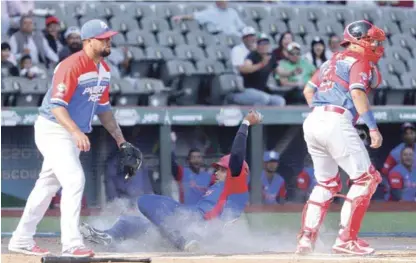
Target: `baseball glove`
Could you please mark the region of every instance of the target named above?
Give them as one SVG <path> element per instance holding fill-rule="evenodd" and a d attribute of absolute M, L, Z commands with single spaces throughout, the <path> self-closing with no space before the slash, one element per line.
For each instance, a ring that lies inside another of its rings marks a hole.
<path fill-rule="evenodd" d="M 122 172 L 125 177 L 125 179 L 128 179 L 135 175 L 137 170 L 140 168 L 143 160 L 143 156 L 141 151 L 130 143 L 129 142 L 125 142 L 120 145 L 119 165 Z"/>

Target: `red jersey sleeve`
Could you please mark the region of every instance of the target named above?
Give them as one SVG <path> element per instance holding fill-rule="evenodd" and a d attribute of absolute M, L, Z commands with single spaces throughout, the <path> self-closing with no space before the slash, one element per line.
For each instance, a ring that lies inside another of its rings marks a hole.
<path fill-rule="evenodd" d="M 397 164 L 395 159 L 394 158 L 391 154 L 389 154 L 384 163 L 382 170 L 381 169 L 382 173 L 383 174 L 387 176 L 392 168 Z"/>
<path fill-rule="evenodd" d="M 316 70 L 312 77 L 308 82 L 309 83 L 307 83 L 309 87 L 316 89 L 318 88 L 321 82 L 320 75 L 320 70 L 318 70 L 320 69 Z"/>
<path fill-rule="evenodd" d="M 371 67 L 369 62 L 365 60 L 359 60 L 353 64 L 350 70 L 349 83 L 349 88 L 350 90 L 355 89 L 360 89 L 364 91 L 369 87 L 370 81 Z"/>
<path fill-rule="evenodd" d="M 298 175 L 297 180 L 297 188 L 303 190 L 307 190 L 309 186 L 310 182 L 309 182 L 310 180 L 308 174 L 304 170 Z"/>
<path fill-rule="evenodd" d="M 287 194 L 285 183 L 283 183 L 279 191 L 278 196 L 281 198 L 286 198 L 286 194 Z"/>
<path fill-rule="evenodd" d="M 52 88 L 50 102 L 57 105 L 66 107 L 69 103 L 78 84 L 78 73 L 76 67 L 67 67 L 67 65 L 63 65 L 62 64 L 58 64 L 55 70 L 52 83 Z"/>
<path fill-rule="evenodd" d="M 390 173 L 388 177 L 389 183 L 392 189 L 402 189 L 403 187 L 403 179 L 400 173 L 394 171 Z"/>

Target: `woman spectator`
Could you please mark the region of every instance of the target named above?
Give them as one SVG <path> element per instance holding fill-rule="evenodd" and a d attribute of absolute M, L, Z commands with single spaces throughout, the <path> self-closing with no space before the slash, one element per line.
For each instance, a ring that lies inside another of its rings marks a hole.
<path fill-rule="evenodd" d="M 45 70 L 37 66 L 32 64 L 32 60 L 30 56 L 31 55 L 25 55 L 21 58 L 20 63 L 20 75 L 21 77 L 25 77 L 29 79 L 40 78 L 46 78 L 47 75 Z"/>
<path fill-rule="evenodd" d="M 316 37 L 312 40 L 311 45 L 311 50 L 307 53 L 305 54 L 305 58 L 317 68 L 318 68 L 327 60 L 325 52 L 325 45 L 324 40 L 318 37 Z"/>
<path fill-rule="evenodd" d="M 63 46 L 60 39 L 60 30 L 61 30 L 60 26 L 60 22 L 58 18 L 54 16 L 48 16 L 45 21 L 46 29 L 44 33 L 46 39 L 49 46 L 56 56 L 58 56 L 58 53 L 62 50 Z"/>
<path fill-rule="evenodd" d="M 281 36 L 278 43 L 279 46 L 275 49 L 273 51 L 277 59 L 277 61 L 279 61 L 283 59 L 287 59 L 288 55 L 287 48 L 290 43 L 293 42 L 293 37 L 292 33 L 288 32 L 286 32 L 281 35 Z"/>

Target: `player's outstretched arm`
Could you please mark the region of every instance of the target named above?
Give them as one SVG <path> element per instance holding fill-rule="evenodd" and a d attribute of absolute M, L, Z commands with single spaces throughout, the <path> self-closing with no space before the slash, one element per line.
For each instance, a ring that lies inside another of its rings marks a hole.
<path fill-rule="evenodd" d="M 122 143 L 126 142 L 120 127 L 117 122 L 112 111 L 107 111 L 97 114 L 97 115 L 101 123 L 104 127 L 112 136 L 116 142 L 119 148 Z"/>
<path fill-rule="evenodd" d="M 243 121 L 235 137 L 232 145 L 231 152 L 229 167 L 231 171 L 231 176 L 235 177 L 240 175 L 246 155 L 246 148 L 248 132 L 248 126 L 253 125 L 260 123 L 262 119 L 262 115 L 256 111 L 251 110 L 246 116 Z"/>

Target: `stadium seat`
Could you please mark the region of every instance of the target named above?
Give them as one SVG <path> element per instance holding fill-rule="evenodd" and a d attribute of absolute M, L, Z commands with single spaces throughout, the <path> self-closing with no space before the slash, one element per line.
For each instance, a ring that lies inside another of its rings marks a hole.
<path fill-rule="evenodd" d="M 122 34 L 118 34 L 114 35 L 111 39 L 111 43 L 115 46 L 117 47 L 118 46 L 124 46 L 128 43 L 126 43 L 126 39 L 124 35 Z"/>
<path fill-rule="evenodd" d="M 2 77 L 1 80 L 1 91 L 2 107 L 4 106 L 6 107 L 15 106 L 16 99 L 17 95 L 19 92 L 20 87 L 17 82 L 17 79 L 19 79 L 19 77 Z"/>
<path fill-rule="evenodd" d="M 396 24 L 400 24 L 408 20 L 407 12 L 400 8 L 390 8 L 388 9 L 381 9 L 382 13 L 382 18 L 386 21 L 392 22 Z"/>
<path fill-rule="evenodd" d="M 373 9 L 367 9 L 355 8 L 351 11 L 355 14 L 355 20 L 366 20 L 372 23 L 375 21 L 379 20 L 381 18 L 378 12 L 377 12 Z"/>
<path fill-rule="evenodd" d="M 250 18 L 244 18 L 242 19 L 243 23 L 247 26 L 250 26 L 254 28 L 256 31 L 260 31 L 260 29 L 258 23 L 254 20 Z"/>
<path fill-rule="evenodd" d="M 314 25 L 305 20 L 290 20 L 289 24 L 289 28 L 292 33 L 296 35 L 302 36 L 302 37 L 309 34 L 315 35 L 318 33 L 317 32 Z"/>
<path fill-rule="evenodd" d="M 237 9 L 236 7 L 236 11 L 238 11 L 240 15 L 240 17 L 250 19 L 254 21 L 258 21 L 265 18 L 270 16 L 269 12 L 264 7 L 260 6 L 239 6 Z"/>
<path fill-rule="evenodd" d="M 211 104 L 218 105 L 223 105 L 226 100 L 226 96 L 231 93 L 243 91 L 244 89 L 244 82 L 242 77 L 238 75 L 232 74 L 225 74 L 221 75 L 217 75 L 212 82 L 210 98 L 209 100 Z"/>
<path fill-rule="evenodd" d="M 407 72 L 402 75 L 403 87 L 406 89 L 412 89 L 416 90 L 416 75 L 412 72 Z"/>
<path fill-rule="evenodd" d="M 181 60 L 189 60 L 193 62 L 206 59 L 205 52 L 200 48 L 196 46 L 188 45 L 180 45 L 174 48 L 174 50 L 177 58 Z"/>
<path fill-rule="evenodd" d="M 139 99 L 139 105 L 150 106 L 167 106 L 168 102 L 168 98 L 169 94 L 165 92 L 170 90 L 166 88 L 161 80 L 150 78 L 140 78 L 137 82 L 136 89 L 140 91 L 142 95 Z"/>
<path fill-rule="evenodd" d="M 397 24 L 391 21 L 384 19 L 386 18 L 382 18 L 378 20 L 373 23 L 379 27 L 379 28 L 383 29 L 386 34 L 387 37 L 391 37 L 392 35 L 399 34 L 401 33 L 400 29 Z"/>
<path fill-rule="evenodd" d="M 183 13 L 186 14 L 193 14 L 195 12 L 201 11 L 210 6 L 206 4 L 196 3 L 188 3 L 190 4 L 186 4 L 185 8 Z"/>
<path fill-rule="evenodd" d="M 132 30 L 134 31 L 129 31 L 126 36 L 127 38 L 127 44 L 135 46 L 144 47 L 153 46 L 157 45 L 157 42 L 155 37 L 151 32 L 139 30 Z"/>
<path fill-rule="evenodd" d="M 306 35 L 304 39 L 304 43 L 305 45 L 308 49 L 309 50 L 311 46 L 311 42 L 312 42 L 314 38 L 318 37 L 322 39 L 323 39 L 324 42 L 327 50 L 329 48 L 328 45 L 329 37 L 326 35 L 315 35 L 317 36 L 311 35 Z"/>
<path fill-rule="evenodd" d="M 285 23 L 281 21 L 265 17 L 264 19 L 260 20 L 259 24 L 260 28 L 260 31 L 274 37 L 276 34 L 280 34 L 285 32 L 289 30 L 288 29 Z"/>
<path fill-rule="evenodd" d="M 186 21 L 174 22 L 176 21 L 171 21 L 172 30 L 173 30 L 182 34 L 185 34 L 191 31 L 200 31 L 201 29 L 197 21 L 193 20 L 184 20 Z"/>
<path fill-rule="evenodd" d="M 206 76 L 217 75 L 224 73 L 225 69 L 224 65 L 220 62 L 218 60 L 210 59 L 206 59 L 208 60 L 203 60 L 197 61 L 196 65 L 196 69 L 197 73 L 201 74 Z"/>
<path fill-rule="evenodd" d="M 389 72 L 389 74 L 400 76 L 404 73 L 406 72 L 406 68 L 405 64 L 401 60 L 397 60 L 393 58 L 387 58 L 384 60 L 380 60 L 380 64 L 381 70 L 384 70 Z"/>
<path fill-rule="evenodd" d="M 410 69 L 410 72 L 415 73 L 416 71 L 416 58 L 415 58 L 408 60 L 408 65 Z"/>
<path fill-rule="evenodd" d="M 104 2 L 103 3 L 97 4 L 95 4 L 95 12 L 94 12 L 99 18 L 108 20 L 114 16 L 112 7 L 108 4 Z"/>
<path fill-rule="evenodd" d="M 163 31 L 167 31 L 171 29 L 170 28 L 169 23 L 164 19 L 160 18 L 153 16 L 155 17 L 144 17 L 141 21 L 141 29 L 149 32 L 156 33 Z"/>
<path fill-rule="evenodd" d="M 402 60 L 400 61 L 406 62 L 406 61 L 411 59 L 411 54 L 409 51 L 409 50 L 398 47 L 392 47 L 385 50 L 385 52 L 386 58 L 391 59 Z"/>
<path fill-rule="evenodd" d="M 170 60 L 165 63 L 161 68 L 161 79 L 163 80 L 164 84 L 172 88 L 171 89 L 179 94 L 175 100 L 178 105 L 193 105 L 197 103 L 199 91 L 200 83 L 200 77 L 197 72 L 194 66 L 191 62 L 184 60 Z"/>
<path fill-rule="evenodd" d="M 398 34 L 396 35 L 391 39 L 393 46 L 405 48 L 409 50 L 412 50 L 415 46 L 416 48 L 416 40 L 409 34 L 405 34 L 401 33 L 403 34 Z M 414 53 L 413 55 L 415 55 Z"/>
<path fill-rule="evenodd" d="M 126 10 L 127 15 L 126 18 L 135 18 L 136 20 L 140 20 L 144 18 L 145 17 L 150 17 L 155 16 L 153 9 L 151 9 L 150 5 L 146 4 L 138 3 L 134 3 L 130 5 Z"/>
<path fill-rule="evenodd" d="M 219 34 L 214 36 L 216 44 L 218 45 L 227 46 L 231 48 L 238 44 L 242 43 L 242 41 L 241 37 L 240 37 L 233 35 Z"/>
<path fill-rule="evenodd" d="M 355 19 L 354 15 L 351 11 L 350 9 L 344 8 L 327 8 L 326 17 L 329 20 L 337 21 L 344 27 L 348 24 L 354 21 L 355 21 Z M 337 33 L 339 34 L 343 33 L 341 32 Z"/>
<path fill-rule="evenodd" d="M 413 21 L 407 20 L 402 22 L 401 25 L 402 33 L 409 34 L 414 37 L 416 37 L 416 25 Z"/>
<path fill-rule="evenodd" d="M 317 23 L 317 26 L 319 30 L 320 35 L 341 34 L 339 33 L 342 32 L 344 31 L 344 29 L 342 25 L 338 23 L 334 23 L 331 21 L 326 20 L 322 20 Z"/>
<path fill-rule="evenodd" d="M 327 19 L 326 16 L 324 9 L 320 8 L 313 8 L 309 6 L 307 7 L 302 7 L 298 8 L 298 12 L 297 17 L 302 17 L 303 19 L 307 19 L 308 21 L 314 23 L 315 25 L 318 21 Z"/>
<path fill-rule="evenodd" d="M 120 83 L 122 84 L 119 79 L 115 78 L 112 77 L 110 83 L 109 96 L 109 100 L 111 105 L 115 105 L 116 103 L 116 99 L 120 93 L 121 90 Z"/>
<path fill-rule="evenodd" d="M 73 16 L 69 14 L 65 14 L 64 16 L 60 17 L 60 22 L 61 30 L 64 31 L 69 27 L 73 26 L 78 27 L 79 27 L 79 25 L 77 19 L 73 17 Z"/>
<path fill-rule="evenodd" d="M 176 46 L 185 44 L 185 40 L 183 36 L 177 32 L 173 31 L 162 31 L 164 32 L 159 32 L 157 35 L 158 44 L 162 46 L 174 48 Z"/>
<path fill-rule="evenodd" d="M 275 6 L 277 7 L 272 7 L 270 13 L 273 18 L 287 22 L 292 19 L 296 18 L 297 17 L 295 11 L 296 10 L 292 7 L 282 6 Z"/>
<path fill-rule="evenodd" d="M 123 3 L 117 2 L 119 3 L 110 3 L 111 13 L 112 11 L 112 17 L 124 17 L 125 19 L 132 20 L 135 18 L 134 16 L 130 15 L 129 10 L 135 7 L 134 6 L 132 3 Z"/>
<path fill-rule="evenodd" d="M 111 28 L 122 33 L 125 33 L 132 30 L 137 30 L 139 27 L 137 21 L 133 19 L 126 19 L 122 17 L 113 17 L 110 21 Z"/>
<path fill-rule="evenodd" d="M 215 59 L 222 62 L 225 62 L 230 60 L 231 50 L 228 46 L 222 46 L 216 45 L 218 46 L 208 46 L 206 49 L 207 57 L 210 59 Z"/>
<path fill-rule="evenodd" d="M 48 80 L 44 79 L 34 79 L 30 80 L 25 78 L 19 78 L 15 80 L 18 86 L 19 84 L 19 94 L 16 101 L 16 106 L 28 106 L 35 107 L 40 106 L 43 96 L 47 92 L 48 88 Z"/>
<path fill-rule="evenodd" d="M 161 46 L 150 46 L 152 47 L 147 47 L 145 51 L 147 58 L 153 60 L 158 60 L 162 61 L 171 60 L 175 58 L 175 56 L 170 48 Z"/>
<path fill-rule="evenodd" d="M 119 88 L 120 92 L 120 95 L 116 97 L 115 104 L 117 106 L 137 106 L 139 102 L 139 97 L 144 94 L 147 95 L 148 93 L 144 91 L 138 89 L 136 85 L 134 85 L 129 81 L 125 79 L 115 79 L 117 80 L 112 80 L 113 84 L 112 89 L 118 90 Z"/>
<path fill-rule="evenodd" d="M 149 61 L 146 55 L 141 48 L 135 47 L 129 47 L 129 51 L 131 52 L 132 58 L 131 65 L 130 63 L 131 69 L 131 76 L 137 78 L 141 77 L 145 77 L 149 75 L 153 61 Z"/>
<path fill-rule="evenodd" d="M 171 17 L 183 14 L 182 10 L 179 8 L 177 4 L 165 4 L 161 5 L 155 5 L 155 12 L 157 17 L 162 18 L 168 20 L 170 20 Z"/>
<path fill-rule="evenodd" d="M 192 45 L 202 47 L 210 46 L 211 45 L 216 45 L 215 40 L 213 36 L 205 32 L 201 31 L 196 31 L 192 32 L 192 31 L 186 34 L 186 40 L 188 45 Z"/>

